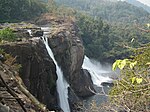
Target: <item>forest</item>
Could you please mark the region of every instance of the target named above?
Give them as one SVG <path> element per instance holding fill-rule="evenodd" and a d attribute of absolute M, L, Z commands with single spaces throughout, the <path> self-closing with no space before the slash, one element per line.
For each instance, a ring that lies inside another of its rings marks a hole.
<path fill-rule="evenodd" d="M 88 0 L 84 1 L 85 0 L 75 0 L 77 1 L 72 0 L 66 1 L 68 0 L 56 0 L 56 4 L 58 2 L 59 5 L 53 6 L 51 6 L 51 3 L 46 3 L 49 1 L 40 2 L 42 1 L 28 0 L 23 0 L 18 3 L 18 1 L 9 1 L 9 2 L 4 0 L 1 5 L 0 8 L 1 13 L 0 18 L 1 18 L 0 22 L 12 22 L 16 21 L 29 20 L 34 17 L 36 17 L 45 12 L 48 12 L 48 10 L 55 10 L 54 14 L 55 13 L 61 10 L 58 9 L 62 9 L 62 13 L 65 13 L 65 16 L 69 14 L 76 17 L 76 21 L 81 31 L 80 34 L 83 41 L 83 43 L 85 47 L 85 51 L 87 56 L 94 58 L 100 61 L 107 60 L 109 61 L 107 62 L 112 62 L 116 59 L 128 57 L 130 54 L 130 50 L 125 47 L 129 45 L 132 47 L 137 47 L 142 44 L 144 44 L 150 41 L 149 38 L 149 34 L 144 32 L 140 33 L 142 32 L 138 29 L 138 26 L 146 28 L 146 23 L 149 23 L 149 13 L 144 10 L 129 4 L 125 2 L 116 2 L 104 1 L 100 2 L 97 0 L 92 1 Z M 70 10 L 70 8 L 64 7 L 65 6 L 68 6 L 73 8 L 75 8 Z M 61 5 L 62 3 L 64 6 L 58 6 Z M 77 12 L 73 10 L 77 9 Z M 135 40 L 132 43 L 131 40 Z M 20 8 L 19 10 L 17 9 Z M 50 8 L 52 9 L 47 9 Z M 71 13 L 69 12 L 72 11 Z"/>
<path fill-rule="evenodd" d="M 30 20 L 30 19 L 36 17 L 34 16 L 38 16 L 43 13 L 47 10 L 45 6 L 46 6 L 45 3 L 41 2 L 37 0 L 8 0 L 10 1 L 6 0 L 1 0 L 0 3 L 0 23 L 7 22 L 15 22 L 19 21 Z"/>
<path fill-rule="evenodd" d="M 117 108 L 125 110 L 128 112 L 149 112 L 150 108 L 150 72 L 150 13 L 143 9 L 135 6 L 125 1 L 107 0 L 54 0 L 56 1 L 50 0 L 1 0 L 0 5 L 0 24 L 9 23 L 13 23 L 17 22 L 28 21 L 27 22 L 36 20 L 37 18 L 46 13 L 54 15 L 62 19 L 70 18 L 72 23 L 73 22 L 78 29 L 78 35 L 82 41 L 85 49 L 85 54 L 89 57 L 99 61 L 102 63 L 111 63 L 114 71 L 118 67 L 120 70 L 120 75 L 119 80 L 115 80 L 114 85 L 108 94 L 110 101 L 104 109 L 109 111 Z M 15 36 L 13 33 L 12 29 L 7 28 L 0 31 L 0 43 L 3 40 L 11 42 L 15 40 Z"/>
<path fill-rule="evenodd" d="M 69 0 L 56 0 L 57 3 L 62 7 L 68 7 L 68 12 L 70 11 L 70 7 L 74 9 L 71 10 L 76 10 L 79 12 L 72 11 L 72 15 L 76 16 L 76 21 L 81 31 L 80 33 L 83 40 L 83 43 L 85 47 L 85 51 L 86 55 L 92 58 L 94 58 L 102 62 L 103 62 L 103 60 L 110 62 L 114 62 L 115 59 L 122 59 L 126 57 L 128 57 L 132 54 L 128 48 L 128 46 L 135 48 L 147 43 L 150 41 L 150 34 L 146 32 L 141 32 L 138 27 L 146 28 L 147 30 L 147 26 L 146 24 L 150 22 L 149 16 L 150 16 L 148 12 L 141 8 L 139 8 L 130 4 L 126 2 L 119 2 L 106 0 L 106 1 L 101 0 L 101 3 L 99 0 L 95 0 L 91 2 L 90 0 L 75 0 L 77 1 Z M 67 10 L 64 10 L 63 13 L 67 13 Z"/>

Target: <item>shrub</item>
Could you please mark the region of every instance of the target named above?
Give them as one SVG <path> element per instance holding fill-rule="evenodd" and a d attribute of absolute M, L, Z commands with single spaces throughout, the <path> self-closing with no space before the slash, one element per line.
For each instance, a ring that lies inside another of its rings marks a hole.
<path fill-rule="evenodd" d="M 0 41 L 4 40 L 5 41 L 15 41 L 16 40 L 16 36 L 13 32 L 13 30 L 9 28 L 5 28 L 5 29 L 0 30 Z"/>
<path fill-rule="evenodd" d="M 120 109 L 124 110 L 128 112 L 150 112 L 150 56 L 150 44 L 148 44 L 143 47 L 139 48 L 135 50 L 135 54 L 136 54 L 132 60 L 126 59 L 122 60 L 118 60 L 113 64 L 113 68 L 115 68 L 117 67 L 121 69 L 121 73 L 120 80 L 115 81 L 115 85 L 110 92 L 110 96 L 111 102 L 114 106 L 116 109 Z"/>

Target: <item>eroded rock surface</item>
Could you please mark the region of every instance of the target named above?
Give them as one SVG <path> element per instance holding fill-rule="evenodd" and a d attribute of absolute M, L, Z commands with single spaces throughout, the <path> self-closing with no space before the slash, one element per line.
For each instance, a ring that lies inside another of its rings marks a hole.
<path fill-rule="evenodd" d="M 56 73 L 56 69 L 54 64 L 52 60 L 49 56 L 42 41 L 41 41 L 39 37 L 38 39 L 33 39 L 29 41 L 25 42 L 12 43 L 10 44 L 1 45 L 0 48 L 4 49 L 4 51 L 10 54 L 14 57 L 16 57 L 17 62 L 22 66 L 20 71 L 20 75 L 28 89 L 38 100 L 45 104 L 46 104 L 49 109 L 54 108 L 57 104 L 56 85 L 56 78 L 57 80 Z"/>
<path fill-rule="evenodd" d="M 84 48 L 82 42 L 82 41 L 78 36 L 77 34 L 78 30 L 76 26 L 72 23 L 65 23 L 58 26 L 54 26 L 56 27 L 53 29 L 51 29 L 51 35 L 49 38 L 49 44 L 53 51 L 56 59 L 63 71 L 64 75 L 71 87 L 77 95 L 81 97 L 85 97 L 93 95 L 91 91 L 88 88 L 90 87 L 94 91 L 93 84 L 89 75 L 87 75 L 87 72 L 83 72 L 83 70 L 81 70 L 84 57 Z"/>
<path fill-rule="evenodd" d="M 56 75 L 56 68 L 53 61 L 52 60 L 49 56 L 43 43 L 40 38 L 35 35 L 28 37 L 28 35 L 25 36 L 27 36 L 25 40 L 22 40 L 18 42 L 8 43 L 0 45 L 0 48 L 4 49 L 5 51 L 6 52 L 10 54 L 14 57 L 16 57 L 17 62 L 22 65 L 20 72 L 20 75 L 28 89 L 38 100 L 47 105 L 48 108 L 51 109 L 56 108 L 58 104 L 57 102 L 56 85 L 57 76 Z M 49 45 L 51 47 L 55 57 L 64 74 L 64 76 L 69 84 L 71 89 L 74 92 L 72 95 L 71 102 L 75 103 L 76 101 L 74 100 L 78 99 L 77 96 L 81 97 L 85 97 L 93 95 L 93 93 L 88 89 L 94 90 L 92 81 L 90 76 L 88 72 L 84 70 L 82 70 L 82 65 L 84 57 L 84 48 L 82 44 L 82 41 L 77 34 L 78 30 L 74 23 L 72 22 L 65 22 L 61 20 L 57 20 L 57 21 L 52 22 L 50 28 L 50 33 L 48 37 Z M 38 36 L 42 36 L 43 32 L 38 28 L 37 28 Z M 46 21 L 43 22 L 46 23 Z"/>
<path fill-rule="evenodd" d="M 0 112 L 26 112 L 24 111 L 29 112 L 41 112 L 37 106 L 35 106 L 31 99 L 24 94 L 20 88 L 17 82 L 16 83 L 16 79 L 18 81 L 22 81 L 20 77 L 18 76 L 18 72 L 14 70 L 15 69 L 11 66 L 13 66 L 17 67 L 17 65 L 11 65 L 3 63 L 0 60 Z M 24 86 L 24 84 L 21 85 Z M 11 61 L 10 59 L 9 61 Z"/>

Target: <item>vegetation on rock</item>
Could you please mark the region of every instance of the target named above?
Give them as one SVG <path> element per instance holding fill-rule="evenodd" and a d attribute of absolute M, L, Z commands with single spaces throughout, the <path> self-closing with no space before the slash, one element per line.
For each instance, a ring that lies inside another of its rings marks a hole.
<path fill-rule="evenodd" d="M 0 42 L 5 41 L 15 41 L 16 40 L 16 36 L 11 28 L 5 28 L 1 30 L 0 31 Z"/>

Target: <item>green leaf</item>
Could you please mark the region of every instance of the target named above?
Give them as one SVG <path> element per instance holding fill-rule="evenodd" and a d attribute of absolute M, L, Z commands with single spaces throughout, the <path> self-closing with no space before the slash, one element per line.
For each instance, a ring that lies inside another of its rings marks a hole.
<path fill-rule="evenodd" d="M 141 78 L 136 78 L 136 82 L 139 84 L 142 83 L 143 79 Z"/>
<path fill-rule="evenodd" d="M 121 70 L 125 67 L 126 64 L 126 60 L 122 60 L 118 66 Z"/>
<path fill-rule="evenodd" d="M 117 62 L 115 61 L 112 66 L 112 70 L 115 71 L 117 67 Z"/>
<path fill-rule="evenodd" d="M 130 68 L 133 69 L 133 68 L 137 63 L 137 61 L 130 63 Z"/>
<path fill-rule="evenodd" d="M 136 78 L 137 77 L 134 77 L 130 80 L 132 80 L 132 84 L 135 82 Z"/>
<path fill-rule="evenodd" d="M 119 65 L 122 60 L 117 60 L 113 63 L 112 68 L 112 69 L 114 72 Z"/>

